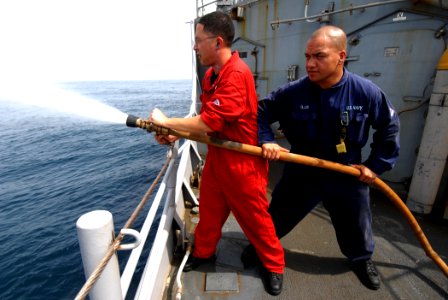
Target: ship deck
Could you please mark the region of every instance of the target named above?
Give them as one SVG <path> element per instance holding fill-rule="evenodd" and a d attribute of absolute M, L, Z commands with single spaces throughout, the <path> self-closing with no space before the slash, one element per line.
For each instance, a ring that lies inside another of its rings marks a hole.
<path fill-rule="evenodd" d="M 448 280 L 438 267 L 425 253 L 406 220 L 387 198 L 377 191 L 372 191 L 373 230 L 376 246 L 373 258 L 382 279 L 380 290 L 374 291 L 364 287 L 350 269 L 347 259 L 340 252 L 329 216 L 325 209 L 321 206 L 316 207 L 293 231 L 281 240 L 285 253 L 286 266 L 284 278 L 283 291 L 279 296 L 272 296 L 265 292 L 257 267 L 245 270 L 240 260 L 240 256 L 248 241 L 231 214 L 223 229 L 223 235 L 218 247 L 216 263 L 202 266 L 193 271 L 182 274 L 183 291 L 181 299 L 341 299 L 448 299 Z M 418 217 L 419 224 L 434 249 L 444 261 L 448 261 L 448 224 L 437 224 L 425 217 Z M 175 299 L 176 287 L 171 285 L 165 292 L 165 299 Z M 278 165 L 271 169 L 271 174 L 278 174 Z M 173 270 L 172 281 L 173 285 L 177 270 Z"/>

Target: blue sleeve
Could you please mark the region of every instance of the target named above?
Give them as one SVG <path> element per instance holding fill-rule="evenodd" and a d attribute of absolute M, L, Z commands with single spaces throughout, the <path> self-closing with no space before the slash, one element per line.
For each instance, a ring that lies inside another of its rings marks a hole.
<path fill-rule="evenodd" d="M 276 143 L 275 139 L 275 135 L 270 125 L 275 122 L 279 121 L 281 113 L 282 106 L 281 102 L 284 97 L 285 92 L 290 84 L 287 84 L 272 92 L 265 98 L 259 101 L 258 106 L 257 120 L 258 124 L 258 144 L 262 145 L 265 143 Z"/>
<path fill-rule="evenodd" d="M 369 157 L 363 164 L 379 175 L 393 168 L 399 155 L 400 145 L 399 136 L 400 124 L 398 116 L 395 110 L 382 91 L 378 91 L 377 98 L 372 107 L 371 121 L 372 127 L 375 131 L 373 135 L 373 141 L 371 145 L 371 151 Z"/>
<path fill-rule="evenodd" d="M 260 146 L 266 143 L 270 143 L 275 142 L 275 137 L 270 125 L 271 124 L 270 120 L 272 120 L 271 112 L 273 104 L 273 101 L 269 100 L 269 98 L 266 98 L 259 101 L 258 106 L 258 112 L 257 116 L 258 126 L 258 143 Z"/>

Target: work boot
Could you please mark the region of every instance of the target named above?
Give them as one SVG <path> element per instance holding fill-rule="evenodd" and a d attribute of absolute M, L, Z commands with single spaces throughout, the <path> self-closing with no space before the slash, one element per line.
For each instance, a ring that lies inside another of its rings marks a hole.
<path fill-rule="evenodd" d="M 253 245 L 249 243 L 249 245 L 245 247 L 241 255 L 241 260 L 243 264 L 245 269 L 252 268 L 258 265 L 261 265 L 261 261 L 258 256 Z"/>
<path fill-rule="evenodd" d="M 283 274 L 276 273 L 274 272 L 270 272 L 263 267 L 262 272 L 262 278 L 266 291 L 271 295 L 277 296 L 278 295 L 282 292 Z"/>
<path fill-rule="evenodd" d="M 377 270 L 371 258 L 366 260 L 362 260 L 353 262 L 352 267 L 354 272 L 363 284 L 370 289 L 374 290 L 378 290 L 380 287 L 380 278 Z"/>
<path fill-rule="evenodd" d="M 193 270 L 197 268 L 201 265 L 208 263 L 214 263 L 216 259 L 216 257 L 217 256 L 213 255 L 207 258 L 199 258 L 195 257 L 192 255 L 191 254 L 188 258 L 186 263 L 183 269 L 183 272 L 188 272 Z"/>

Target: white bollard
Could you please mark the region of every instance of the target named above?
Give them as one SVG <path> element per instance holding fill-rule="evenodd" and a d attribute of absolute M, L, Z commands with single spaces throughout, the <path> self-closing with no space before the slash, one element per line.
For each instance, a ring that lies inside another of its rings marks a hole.
<path fill-rule="evenodd" d="M 97 210 L 85 214 L 80 217 L 76 223 L 85 276 L 87 280 L 92 272 L 94 271 L 99 263 L 103 258 L 112 242 L 115 237 L 114 231 L 113 218 L 110 212 L 103 210 Z M 110 300 L 119 299 L 123 299 L 121 290 L 119 266 L 117 256 L 114 255 L 109 262 L 99 278 L 89 293 L 90 300 L 102 300 L 106 299 Z"/>

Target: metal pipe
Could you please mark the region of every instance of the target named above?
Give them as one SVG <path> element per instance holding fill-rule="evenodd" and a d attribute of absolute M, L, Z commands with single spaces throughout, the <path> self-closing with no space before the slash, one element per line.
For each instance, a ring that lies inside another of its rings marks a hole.
<path fill-rule="evenodd" d="M 307 16 L 299 18 L 271 21 L 270 24 L 272 28 L 273 29 L 283 23 L 289 23 L 306 20 L 314 20 L 318 19 L 335 14 L 342 13 L 347 11 L 351 11 L 363 9 L 371 7 L 383 5 L 392 4 L 400 2 L 407 2 L 410 0 L 392 0 L 390 1 L 380 2 L 376 2 L 357 6 L 353 6 L 331 12 L 322 13 L 317 15 L 311 16 Z"/>
<path fill-rule="evenodd" d="M 192 247 L 191 243 L 188 243 L 186 252 L 179 268 L 178 271 L 176 278 L 177 288 L 176 296 L 176 300 L 181 300 L 183 291 L 183 287 L 181 279 L 181 276 L 185 265 L 188 259 L 188 258 L 192 251 Z"/>
<path fill-rule="evenodd" d="M 444 0 L 419 0 L 419 2 L 422 2 L 432 6 L 439 7 L 444 9 L 448 9 L 448 1 Z"/>
<path fill-rule="evenodd" d="M 261 147 L 230 141 L 222 140 L 205 135 L 201 135 L 188 132 L 180 131 L 162 127 L 153 124 L 147 120 L 143 120 L 133 116 L 128 117 L 129 122 L 126 122 L 127 126 L 132 127 L 138 127 L 145 129 L 149 132 L 154 132 L 165 135 L 172 135 L 180 137 L 226 149 L 257 156 L 262 156 L 262 151 Z M 448 278 L 448 266 L 433 249 L 423 232 L 417 221 L 401 198 L 385 183 L 377 176 L 371 186 L 378 188 L 383 194 L 389 198 L 402 214 L 405 218 L 424 249 L 427 256 L 432 259 Z M 280 152 L 280 160 L 288 162 L 297 163 L 330 170 L 357 177 L 361 175 L 360 171 L 354 167 L 317 158 L 308 156 L 285 152 Z"/>

